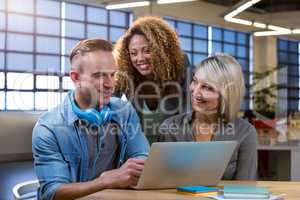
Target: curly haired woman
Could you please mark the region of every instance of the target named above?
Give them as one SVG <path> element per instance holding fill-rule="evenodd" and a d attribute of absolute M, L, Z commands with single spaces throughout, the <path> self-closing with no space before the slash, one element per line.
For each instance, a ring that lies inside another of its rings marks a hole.
<path fill-rule="evenodd" d="M 117 77 L 118 81 L 116 89 L 116 93 L 120 95 L 125 94 L 127 98 L 131 101 L 140 117 L 143 129 L 151 144 L 156 138 L 157 130 L 160 124 L 168 117 L 182 112 L 185 108 L 185 86 L 186 72 L 184 58 L 183 54 L 181 50 L 176 32 L 164 21 L 157 17 L 148 17 L 150 16 L 137 19 L 120 40 L 116 43 L 116 51 L 117 61 L 120 68 L 120 72 Z"/>

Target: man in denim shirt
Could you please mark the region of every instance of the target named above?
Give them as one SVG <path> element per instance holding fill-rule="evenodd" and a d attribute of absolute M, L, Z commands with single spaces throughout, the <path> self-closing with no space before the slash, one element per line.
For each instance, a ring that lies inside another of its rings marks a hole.
<path fill-rule="evenodd" d="M 111 96 L 115 83 L 114 74 L 118 70 L 112 53 L 113 47 L 109 42 L 100 39 L 82 40 L 73 48 L 70 58 L 72 68 L 70 73 L 70 77 L 75 85 L 75 90 L 69 92 L 62 104 L 41 116 L 34 128 L 32 141 L 35 169 L 40 185 L 38 193 L 39 199 L 74 199 L 108 188 L 126 188 L 136 185 L 144 165 L 144 161 L 149 152 L 149 145 L 141 129 L 138 116 L 132 106 L 127 102 Z"/>

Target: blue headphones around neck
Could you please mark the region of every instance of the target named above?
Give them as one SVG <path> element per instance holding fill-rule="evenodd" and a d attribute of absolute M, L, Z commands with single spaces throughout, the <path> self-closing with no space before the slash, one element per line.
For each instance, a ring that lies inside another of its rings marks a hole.
<path fill-rule="evenodd" d="M 73 112 L 81 119 L 85 119 L 86 120 L 91 124 L 102 125 L 111 120 L 112 116 L 112 114 L 109 105 L 104 105 L 100 112 L 95 109 L 96 108 L 91 108 L 84 110 L 82 110 L 76 105 L 75 100 L 75 91 L 71 91 L 70 93 L 69 91 L 69 96 Z"/>

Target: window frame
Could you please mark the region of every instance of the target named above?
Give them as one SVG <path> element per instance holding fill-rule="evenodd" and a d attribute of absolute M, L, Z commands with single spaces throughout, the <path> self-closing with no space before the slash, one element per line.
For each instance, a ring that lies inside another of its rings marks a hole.
<path fill-rule="evenodd" d="M 295 112 L 299 111 L 300 109 L 300 43 L 299 41 L 291 40 L 283 38 L 277 38 L 277 58 L 278 68 L 277 66 L 278 72 L 279 72 L 277 76 L 278 80 L 282 80 L 282 75 L 285 80 L 285 82 L 283 83 L 279 83 L 277 87 L 279 93 L 283 92 L 283 93 L 287 95 L 284 97 L 280 96 L 279 98 L 279 102 L 281 102 L 285 101 L 287 106 L 286 110 L 288 113 Z M 297 51 L 292 51 L 290 48 L 293 43 L 297 47 Z M 294 55 L 297 61 L 297 63 L 291 62 L 291 58 L 290 60 L 291 55 Z M 281 53 L 286 54 L 287 57 L 286 60 L 282 60 L 280 55 Z M 286 43 L 287 47 L 287 49 L 282 49 L 280 45 L 282 43 Z M 292 85 L 290 81 L 291 80 L 296 79 L 297 86 Z M 296 68 L 297 70 L 297 75 L 294 75 L 294 70 L 293 72 L 292 68 Z M 286 66 L 286 70 L 281 71 L 281 69 L 285 68 Z M 295 92 L 296 90 L 296 95 L 292 92 Z M 295 101 L 296 102 L 296 106 L 294 106 Z"/>
<path fill-rule="evenodd" d="M 68 59 L 69 51 L 66 55 L 64 51 L 66 46 L 65 41 L 69 39 L 73 40 L 84 39 L 87 37 L 87 28 L 89 24 L 96 25 L 101 25 L 107 28 L 107 39 L 110 39 L 109 31 L 111 27 L 122 28 L 127 31 L 132 19 L 132 13 L 127 11 L 119 10 L 114 12 L 124 13 L 126 19 L 124 19 L 125 23 L 124 26 L 112 25 L 109 20 L 110 10 L 106 10 L 104 7 L 82 3 L 56 0 L 46 0 L 58 3 L 59 12 L 55 10 L 55 13 L 59 13 L 59 16 L 52 16 L 41 14 L 37 11 L 37 0 L 33 0 L 34 4 L 33 13 L 26 13 L 11 11 L 7 9 L 8 5 L 7 0 L 4 1 L 5 6 L 5 10 L 0 10 L 0 13 L 4 13 L 5 22 L 4 29 L 0 29 L 0 33 L 4 33 L 4 49 L 0 49 L 0 52 L 3 53 L 4 65 L 0 72 L 4 74 L 4 88 L 0 88 L 0 92 L 4 92 L 5 96 L 5 102 L 4 109 L 0 110 L 0 111 L 19 111 L 23 109 L 12 110 L 7 108 L 8 106 L 7 97 L 7 93 L 12 92 L 29 92 L 33 93 L 33 109 L 29 111 L 41 111 L 40 109 L 36 109 L 36 104 L 35 100 L 37 92 L 50 92 L 59 93 L 60 97 L 60 103 L 63 99 L 63 97 L 70 89 L 63 86 L 64 85 L 63 80 L 69 77 L 69 72 L 66 71 L 69 57 Z M 33 74 L 33 89 L 9 89 L 7 86 L 7 77 L 10 72 L 15 73 L 29 73 Z M 8 33 L 26 35 L 33 37 L 32 52 L 13 50 L 8 50 L 7 45 Z M 8 14 L 12 14 L 20 16 L 30 16 L 33 20 L 33 32 L 12 31 L 8 30 Z M 19 70 L 9 69 L 7 66 L 8 57 L 9 53 L 19 53 L 23 55 L 31 55 L 33 58 L 31 70 L 25 69 Z M 37 51 L 37 38 L 40 37 L 55 38 L 59 40 L 59 49 L 55 52 L 43 52 Z M 65 36 L 63 33 L 63 21 L 79 23 L 83 24 L 84 30 L 84 37 L 82 38 Z M 59 23 L 59 35 L 40 33 L 37 31 L 38 20 L 57 20 Z M 83 6 L 84 11 L 84 19 L 83 21 L 72 19 L 65 19 L 63 10 L 68 4 L 74 5 Z M 52 58 L 59 58 L 59 66 L 55 67 L 56 70 L 47 71 L 39 70 L 37 64 L 39 56 L 55 56 Z M 37 76 L 41 75 L 58 77 L 59 82 L 59 86 L 57 89 L 45 88 L 37 88 Z M 87 14 L 88 8 L 105 9 L 107 17 L 107 24 L 92 22 L 88 21 Z"/>
<path fill-rule="evenodd" d="M 243 103 L 241 106 L 241 111 L 249 110 L 252 106 L 252 96 L 250 92 L 251 85 L 253 81 L 252 82 L 253 74 L 253 60 L 252 62 L 253 55 L 252 40 L 252 36 L 250 32 L 244 32 L 217 26 L 207 25 L 200 23 L 175 18 L 173 17 L 167 16 L 163 18 L 176 30 L 178 27 L 178 23 L 186 23 L 191 25 L 191 33 L 187 35 L 182 35 L 178 33 L 179 38 L 187 38 L 191 40 L 191 51 L 184 50 L 184 52 L 191 55 L 190 62 L 193 68 L 195 63 L 194 61 L 196 55 L 203 55 L 205 58 L 213 53 L 213 43 L 216 42 L 221 45 L 221 52 L 224 52 L 224 45 L 228 44 L 235 46 L 235 53 L 234 57 L 239 61 L 238 59 L 242 59 L 247 62 L 246 71 L 244 66 L 242 66 L 243 73 L 245 81 L 245 87 L 246 89 Z M 207 42 L 207 52 L 202 52 L 194 51 L 194 41 L 199 39 Z M 201 26 L 206 27 L 206 37 L 199 37 L 195 36 L 195 26 Z M 235 35 L 234 42 L 225 41 L 224 36 L 224 31 L 233 32 Z M 246 56 L 244 57 L 237 56 L 238 47 L 246 47 Z M 220 39 L 216 41 L 213 37 L 213 28 L 220 30 Z M 240 43 L 238 40 L 239 35 L 245 35 L 246 39 L 245 43 Z"/>

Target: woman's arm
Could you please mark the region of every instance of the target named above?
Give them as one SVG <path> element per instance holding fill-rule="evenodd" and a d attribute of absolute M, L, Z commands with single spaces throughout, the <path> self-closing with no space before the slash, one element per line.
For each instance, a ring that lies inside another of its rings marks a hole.
<path fill-rule="evenodd" d="M 257 142 L 256 137 L 257 139 L 257 134 L 255 128 L 251 125 L 249 125 L 249 126 L 245 131 L 244 133 L 246 136 L 242 141 L 239 148 L 238 153 L 237 169 L 235 177 L 235 179 L 240 180 L 256 180 L 257 176 Z"/>

